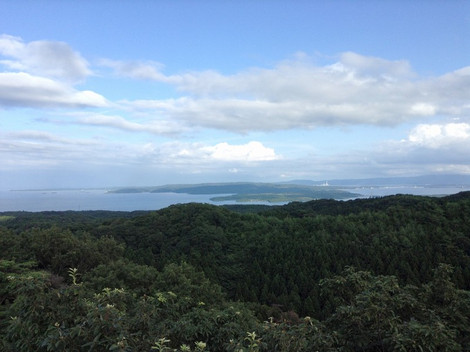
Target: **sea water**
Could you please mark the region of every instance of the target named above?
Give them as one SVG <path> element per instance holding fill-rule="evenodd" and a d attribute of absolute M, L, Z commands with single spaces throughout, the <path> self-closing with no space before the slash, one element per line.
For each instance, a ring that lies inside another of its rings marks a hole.
<path fill-rule="evenodd" d="M 0 211 L 62 211 L 71 210 L 75 211 L 92 210 L 127 211 L 142 210 L 157 210 L 174 204 L 195 202 L 202 203 L 214 203 L 209 200 L 214 195 L 194 195 L 178 193 L 111 193 L 106 190 L 50 190 L 46 191 L 0 191 Z"/>
<path fill-rule="evenodd" d="M 232 201 L 216 202 L 209 200 L 216 195 L 194 195 L 182 193 L 111 193 L 104 189 L 84 190 L 50 190 L 18 191 L 0 191 L 0 212 L 9 211 L 29 211 L 33 212 L 44 211 L 62 211 L 71 210 L 75 211 L 92 210 L 127 211 L 144 210 L 158 210 L 174 204 L 195 202 L 221 205 L 222 204 L 245 204 Z M 470 190 L 470 186 L 460 187 L 421 187 L 397 186 L 395 187 L 353 187 L 343 189 L 350 192 L 360 194 L 359 198 L 376 197 L 398 194 L 407 194 L 433 196 L 447 195 Z M 261 204 L 280 205 L 285 203 L 250 202 L 246 204 Z"/>

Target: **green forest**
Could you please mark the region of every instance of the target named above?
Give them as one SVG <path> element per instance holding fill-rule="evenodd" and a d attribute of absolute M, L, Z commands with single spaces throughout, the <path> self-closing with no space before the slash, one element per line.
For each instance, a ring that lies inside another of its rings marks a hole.
<path fill-rule="evenodd" d="M 402 195 L 344 201 L 322 200 L 290 203 L 282 206 L 182 204 L 151 212 L 110 212 L 106 211 L 58 212 L 0 212 L 0 351 L 254 351 L 470 351 L 470 191 L 444 197 L 430 197 Z"/>

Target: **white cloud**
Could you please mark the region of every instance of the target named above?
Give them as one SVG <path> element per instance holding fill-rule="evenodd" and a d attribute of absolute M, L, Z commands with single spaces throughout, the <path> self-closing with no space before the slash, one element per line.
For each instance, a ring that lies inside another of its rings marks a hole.
<path fill-rule="evenodd" d="M 42 77 L 34 76 L 24 72 L 18 73 L 8 72 L 6 73 L 0 73 L 0 105 L 11 107 L 16 106 L 25 107 L 53 107 L 58 106 L 81 107 L 103 107 L 109 105 L 104 97 L 94 92 L 87 90 L 83 91 L 79 91 L 69 86 L 51 79 Z"/>
<path fill-rule="evenodd" d="M 66 43 L 53 41 L 36 41 L 25 43 L 20 38 L 7 35 L 0 35 L 0 55 L 11 59 L 6 59 L 0 60 L 0 64 L 2 64 L 8 68 L 15 71 L 27 72 L 36 75 L 53 78 L 62 79 L 73 82 L 79 81 L 91 74 L 87 61 L 78 53 L 72 50 Z"/>
<path fill-rule="evenodd" d="M 427 103 L 417 103 L 412 106 L 411 107 L 410 112 L 412 115 L 425 116 L 431 116 L 435 115 L 436 111 L 436 107 L 432 105 Z"/>
<path fill-rule="evenodd" d="M 226 163 L 232 163 L 245 165 L 251 163 L 265 162 L 277 160 L 281 160 L 281 156 L 275 153 L 274 149 L 265 146 L 260 142 L 256 141 L 252 141 L 245 144 L 235 145 L 224 142 L 213 145 L 209 145 L 202 143 L 195 143 L 173 142 L 161 144 L 157 146 L 151 143 L 146 144 L 144 149 L 146 156 L 154 163 L 158 163 L 168 165 L 181 165 L 185 167 L 197 166 L 206 168 L 217 167 Z M 230 167 L 231 170 L 237 170 L 237 167 Z"/>
<path fill-rule="evenodd" d="M 217 144 L 217 145 L 202 148 L 203 151 L 207 152 L 210 158 L 223 161 L 266 161 L 279 159 L 279 156 L 275 153 L 274 149 L 265 147 L 261 142 L 252 141 L 243 145 L 230 145 L 226 142 Z"/>
<path fill-rule="evenodd" d="M 163 68 L 163 65 L 157 62 L 151 61 L 142 62 L 136 61 L 131 61 L 127 62 L 107 59 L 103 59 L 98 63 L 102 66 L 109 67 L 115 70 L 118 75 L 132 78 L 137 79 L 141 79 L 161 81 L 166 81 L 166 76 L 159 71 Z"/>
<path fill-rule="evenodd" d="M 408 62 L 404 60 L 398 61 L 391 61 L 375 57 L 368 57 L 352 52 L 342 53 L 339 65 L 345 68 L 347 72 L 353 69 L 354 73 L 359 76 L 368 77 L 375 79 L 379 78 L 387 80 L 394 80 L 398 78 L 407 78 L 414 75 Z"/>
<path fill-rule="evenodd" d="M 106 99 L 98 93 L 88 90 L 77 90 L 72 86 L 91 74 L 88 63 L 81 55 L 70 48 L 66 43 L 51 41 L 34 41 L 26 43 L 20 38 L 7 35 L 0 35 L 0 69 L 3 65 L 4 72 L 0 72 L 0 106 L 17 107 L 100 107 L 109 105 Z"/>
<path fill-rule="evenodd" d="M 470 152 L 470 124 L 466 123 L 450 123 L 446 124 L 421 124 L 415 127 L 410 133 L 408 139 L 410 143 L 428 148 L 435 149 L 460 144 L 465 144 Z"/>
<path fill-rule="evenodd" d="M 295 128 L 313 128 L 321 126 L 363 124 L 389 126 L 428 116 L 444 115 L 463 116 L 470 111 L 468 91 L 470 91 L 470 66 L 439 77 L 420 79 L 414 74 L 406 61 L 389 61 L 381 58 L 367 57 L 349 52 L 341 55 L 338 62 L 324 66 L 317 66 L 303 59 L 283 62 L 271 69 L 253 68 L 231 75 L 224 75 L 214 71 L 192 72 L 165 76 L 155 64 L 142 63 L 130 65 L 126 76 L 150 79 L 175 86 L 183 94 L 179 98 L 164 100 L 142 100 L 122 102 L 138 110 L 158 111 L 159 115 L 172 120 L 177 119 L 190 125 L 244 132 L 259 130 L 277 130 Z M 125 64 L 119 63 L 119 73 L 124 74 Z"/>
<path fill-rule="evenodd" d="M 106 127 L 119 129 L 121 130 L 135 132 L 143 132 L 160 135 L 174 135 L 182 133 L 185 129 L 181 124 L 170 122 L 172 121 L 161 121 L 155 120 L 145 123 L 140 123 L 126 120 L 126 119 L 120 116 L 100 114 L 90 113 L 73 113 L 68 115 L 76 118 L 75 122 L 80 124 Z"/>

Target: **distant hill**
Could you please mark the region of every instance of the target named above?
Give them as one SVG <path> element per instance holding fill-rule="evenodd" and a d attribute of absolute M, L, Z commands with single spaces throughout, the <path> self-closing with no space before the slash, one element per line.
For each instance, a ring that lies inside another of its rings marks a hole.
<path fill-rule="evenodd" d="M 337 179 L 317 181 L 313 180 L 295 180 L 286 182 L 274 183 L 241 182 L 223 183 L 179 184 L 145 187 L 133 187 L 119 188 L 109 192 L 114 193 L 166 193 L 170 192 L 197 195 L 214 195 L 210 200 L 218 202 L 236 201 L 242 203 L 258 202 L 267 203 L 286 203 L 296 201 L 306 201 L 320 199 L 329 199 L 342 200 L 365 196 L 348 191 L 343 188 L 364 187 L 384 187 L 397 186 L 412 187 L 416 186 L 428 188 L 439 187 L 470 187 L 470 175 L 452 175 L 428 175 L 409 177 L 370 178 L 362 179 Z"/>
<path fill-rule="evenodd" d="M 328 187 L 293 184 L 269 183 L 260 183 L 242 182 L 240 183 L 212 183 L 188 185 L 168 185 L 152 187 L 134 187 L 122 188 L 111 191 L 113 193 L 141 193 L 145 192 L 156 193 L 164 193 L 168 192 L 194 194 L 198 194 L 221 195 L 210 198 L 213 201 L 261 202 L 274 202 L 279 203 L 295 201 L 305 201 L 317 199 L 351 199 L 360 195 L 333 187 Z"/>
<path fill-rule="evenodd" d="M 427 175 L 408 177 L 392 177 L 376 178 L 354 179 L 336 179 L 315 181 L 313 180 L 293 180 L 284 183 L 286 184 L 294 184 L 299 185 L 320 186 L 324 185 L 335 186 L 416 186 L 438 187 L 443 186 L 459 186 L 470 185 L 470 175 L 450 174 L 445 175 Z"/>

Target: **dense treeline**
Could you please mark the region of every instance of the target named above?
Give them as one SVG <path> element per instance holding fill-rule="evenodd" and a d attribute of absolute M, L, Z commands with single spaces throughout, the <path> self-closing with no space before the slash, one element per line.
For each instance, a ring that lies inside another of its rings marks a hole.
<path fill-rule="evenodd" d="M 439 198 L 404 195 L 342 202 L 326 200 L 290 204 L 278 207 L 220 207 L 204 204 L 175 205 L 155 212 L 116 213 L 110 212 L 3 213 L 0 217 L 0 331 L 4 351 L 73 350 L 114 350 L 147 351 L 151 350 L 270 351 L 470 351 L 470 192 L 452 196 Z"/>
<path fill-rule="evenodd" d="M 292 309 L 303 315 L 319 317 L 330 312 L 325 309 L 329 302 L 319 296 L 318 280 L 341 272 L 347 265 L 385 275 L 395 275 L 405 283 L 417 284 L 429 281 L 435 268 L 441 261 L 455 266 L 455 280 L 460 288 L 470 289 L 470 220 L 470 202 L 465 198 L 461 200 L 407 196 L 397 196 L 376 199 L 341 202 L 324 200 L 305 203 L 294 203 L 258 214 L 240 214 L 209 205 L 195 204 L 173 206 L 141 217 L 112 221 L 96 228 L 93 232 L 96 236 L 107 235 L 125 243 L 128 249 L 126 254 L 129 259 L 161 269 L 168 263 L 186 261 L 205 273 L 210 280 L 221 285 L 232 299 L 280 305 L 287 310 Z"/>

